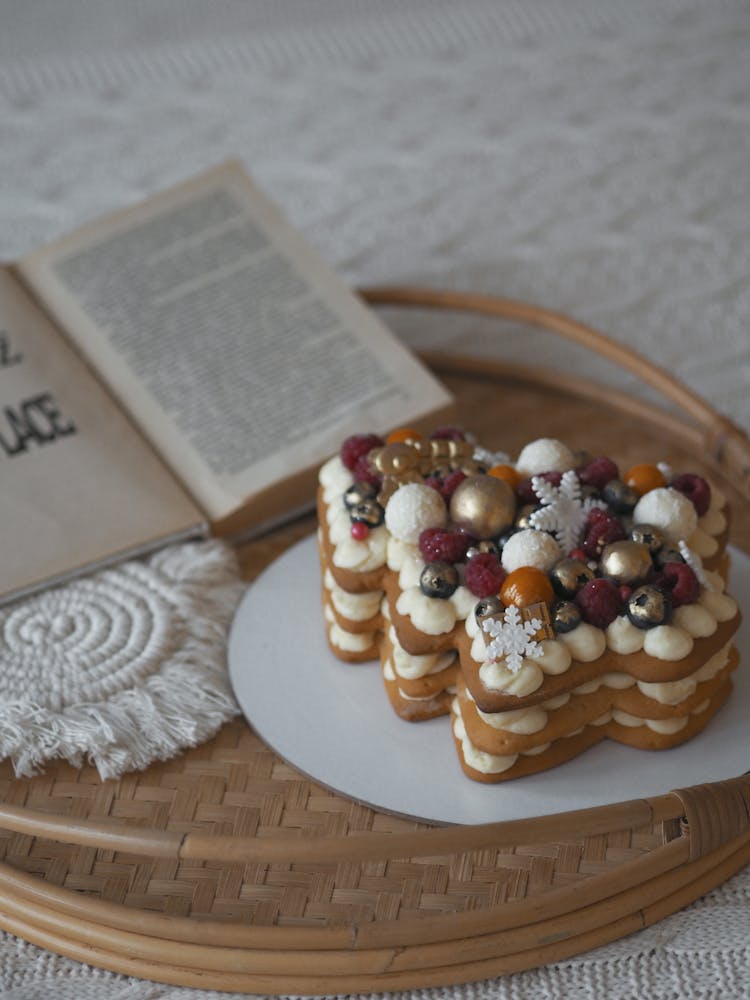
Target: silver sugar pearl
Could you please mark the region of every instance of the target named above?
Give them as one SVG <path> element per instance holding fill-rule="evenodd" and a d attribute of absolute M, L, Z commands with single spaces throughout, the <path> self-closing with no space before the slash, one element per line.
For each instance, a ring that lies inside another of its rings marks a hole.
<path fill-rule="evenodd" d="M 467 561 L 473 558 L 480 553 L 487 553 L 500 556 L 500 548 L 498 544 L 490 539 L 484 539 L 468 548 L 466 557 Z"/>
<path fill-rule="evenodd" d="M 558 561 L 552 568 L 549 574 L 551 582 L 556 593 L 562 598 L 571 598 L 590 580 L 595 578 L 595 572 L 582 560 L 567 557 Z"/>
<path fill-rule="evenodd" d="M 628 485 L 619 479 L 609 480 L 602 490 L 602 498 L 613 512 L 621 514 L 629 513 L 633 510 L 637 503 L 639 498 L 637 493 Z"/>
<path fill-rule="evenodd" d="M 481 599 L 475 606 L 474 613 L 477 621 L 489 615 L 496 614 L 502 610 L 503 605 L 499 597 L 494 596 L 490 596 Z"/>
<path fill-rule="evenodd" d="M 581 623 L 581 612 L 577 605 L 571 601 L 563 600 L 555 603 L 552 608 L 550 618 L 553 629 L 556 634 L 563 634 L 573 630 Z"/>
<path fill-rule="evenodd" d="M 362 501 L 350 509 L 350 518 L 352 522 L 362 522 L 373 528 L 377 527 L 384 522 L 384 509 L 375 499 L 367 499 Z"/>
<path fill-rule="evenodd" d="M 346 508 L 350 510 L 365 500 L 374 499 L 377 495 L 378 490 L 376 486 L 366 481 L 356 481 L 343 493 L 343 501 Z"/>
<path fill-rule="evenodd" d="M 526 504 L 519 508 L 514 521 L 515 528 L 519 530 L 528 529 L 533 527 L 530 520 L 530 515 L 539 508 L 534 504 Z"/>
<path fill-rule="evenodd" d="M 443 561 L 437 561 L 426 564 L 420 576 L 420 588 L 426 597 L 446 599 L 452 596 L 459 584 L 459 577 L 457 569 L 453 564 Z"/>
<path fill-rule="evenodd" d="M 664 539 L 662 534 L 659 529 L 652 525 L 642 523 L 634 524 L 630 532 L 630 536 L 631 540 L 646 545 L 652 554 L 657 553 L 664 543 Z"/>
<path fill-rule="evenodd" d="M 668 562 L 685 562 L 682 554 L 677 548 L 670 545 L 663 545 L 658 551 L 655 556 L 655 561 L 658 567 L 663 568 Z"/>

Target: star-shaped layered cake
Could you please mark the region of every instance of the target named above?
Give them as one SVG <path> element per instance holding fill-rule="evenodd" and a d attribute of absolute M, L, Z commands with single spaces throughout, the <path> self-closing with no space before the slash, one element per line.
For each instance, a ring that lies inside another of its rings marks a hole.
<path fill-rule="evenodd" d="M 699 733 L 728 697 L 739 656 L 732 642 L 741 620 L 736 601 L 726 593 L 728 513 L 721 489 L 694 472 L 676 474 L 664 464 L 643 463 L 622 471 L 609 457 L 592 457 L 551 438 L 527 444 L 515 460 L 480 447 L 458 428 L 442 428 L 427 439 L 405 428 L 383 439 L 371 434 L 352 435 L 319 472 L 319 538 L 328 644 L 340 659 L 354 663 L 379 658 L 386 691 L 396 713 L 409 722 L 449 715 L 461 766 L 468 776 L 483 783 L 506 780 L 557 766 L 605 738 L 647 749 L 671 748 Z"/>

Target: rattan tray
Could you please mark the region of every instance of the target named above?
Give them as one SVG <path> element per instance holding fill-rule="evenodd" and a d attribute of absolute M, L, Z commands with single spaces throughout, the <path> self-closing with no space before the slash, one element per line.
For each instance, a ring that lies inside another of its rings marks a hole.
<path fill-rule="evenodd" d="M 109 969 L 173 984 L 258 993 L 338 993 L 403 989 L 481 979 L 571 956 L 649 925 L 690 902 L 750 861 L 750 781 L 744 777 L 612 806 L 498 825 L 437 827 L 379 812 L 335 794 L 296 772 L 270 751 L 243 721 L 226 725 L 214 740 L 174 760 L 116 781 L 101 782 L 94 769 L 55 764 L 35 779 L 16 779 L 7 761 L 0 768 L 0 927 L 46 948 Z M 572 339 L 641 375 L 688 415 L 688 419 L 576 377 L 459 357 L 431 355 L 426 359 L 458 396 L 461 420 L 489 444 L 512 451 L 532 437 L 550 432 L 625 460 L 665 459 L 722 475 L 735 510 L 733 542 L 750 548 L 750 444 L 744 434 L 670 376 L 596 333 L 557 314 L 503 300 L 411 289 L 379 289 L 365 295 L 373 303 L 467 310 L 532 323 Z M 248 580 L 314 525 L 308 517 L 240 550 Z"/>

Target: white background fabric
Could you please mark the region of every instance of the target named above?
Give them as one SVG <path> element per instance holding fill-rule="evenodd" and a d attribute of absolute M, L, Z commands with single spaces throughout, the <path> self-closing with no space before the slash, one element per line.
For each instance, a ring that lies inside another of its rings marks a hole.
<path fill-rule="evenodd" d="M 561 309 L 622 339 L 677 374 L 746 427 L 750 426 L 750 60 L 750 8 L 744 0 L 659 0 L 506 0 L 254 0 L 129 0 L 0 0 L 0 257 L 14 258 L 106 211 L 132 202 L 232 155 L 238 155 L 270 195 L 351 283 L 416 282 L 495 292 Z M 476 987 L 429 992 L 433 997 L 747 997 L 750 880 L 744 873 L 694 907 L 641 934 L 572 961 Z M 182 998 L 198 994 L 94 972 L 4 937 L 0 943 L 0 980 L 8 997 Z M 413 346 L 446 346 L 570 365 L 629 388 L 629 380 L 546 339 L 518 332 L 499 340 L 477 324 L 410 315 L 396 324 Z"/>

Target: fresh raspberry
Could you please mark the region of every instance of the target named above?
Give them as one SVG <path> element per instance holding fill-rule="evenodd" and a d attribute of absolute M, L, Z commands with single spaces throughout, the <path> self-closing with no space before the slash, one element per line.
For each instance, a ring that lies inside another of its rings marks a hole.
<path fill-rule="evenodd" d="M 381 486 L 382 480 L 378 473 L 373 469 L 368 461 L 366 453 L 359 456 L 356 461 L 352 470 L 356 481 L 365 482 L 369 483 L 377 488 Z"/>
<path fill-rule="evenodd" d="M 456 531 L 452 531 L 440 528 L 427 528 L 421 532 L 419 539 L 419 549 L 426 562 L 438 562 L 443 561 L 453 563 L 461 562 L 465 560 L 468 548 L 476 541 L 472 536 Z"/>
<path fill-rule="evenodd" d="M 700 584 L 694 572 L 687 564 L 679 562 L 669 562 L 664 565 L 661 572 L 655 579 L 655 585 L 670 595 L 673 607 L 694 603 L 698 598 L 700 590 Z"/>
<path fill-rule="evenodd" d="M 368 524 L 362 521 L 356 521 L 351 524 L 351 529 L 350 529 L 352 538 L 358 541 L 363 541 L 370 535 L 370 528 Z"/>
<path fill-rule="evenodd" d="M 584 551 L 588 559 L 599 559 L 605 546 L 612 542 L 626 539 L 626 534 L 622 524 L 615 516 L 610 514 L 604 517 L 594 518 L 589 517 L 589 523 L 583 543 Z"/>
<path fill-rule="evenodd" d="M 603 456 L 595 458 L 578 473 L 581 483 L 592 486 L 599 490 L 603 489 L 607 482 L 613 479 L 619 479 L 619 468 L 610 458 Z"/>
<path fill-rule="evenodd" d="M 460 470 L 454 470 L 445 477 L 439 490 L 444 500 L 449 503 L 452 496 L 458 486 L 463 480 L 467 478 L 466 474 Z"/>
<path fill-rule="evenodd" d="M 430 439 L 435 440 L 441 440 L 462 441 L 466 440 L 465 432 L 460 428 L 452 426 L 445 426 L 434 430 L 430 435 Z"/>
<path fill-rule="evenodd" d="M 671 482 L 671 486 L 682 493 L 690 499 L 699 517 L 704 515 L 709 509 L 711 498 L 711 488 L 705 479 L 697 474 L 686 473 L 676 476 Z"/>
<path fill-rule="evenodd" d="M 537 504 L 539 499 L 533 489 L 531 478 L 519 482 L 516 491 L 521 501 L 525 504 Z M 548 471 L 540 474 L 540 477 L 554 486 L 559 486 L 562 479 L 562 473 L 555 471 Z"/>
<path fill-rule="evenodd" d="M 491 553 L 480 552 L 467 563 L 464 576 L 465 585 L 474 595 L 480 598 L 498 594 L 501 587 L 507 575 L 503 569 L 497 556 Z"/>
<path fill-rule="evenodd" d="M 345 439 L 340 448 L 340 457 L 342 462 L 348 469 L 353 470 L 358 459 L 374 448 L 383 446 L 384 442 L 379 436 L 372 434 L 355 434 Z"/>
<path fill-rule="evenodd" d="M 606 509 L 602 509 L 597 507 L 593 507 L 588 512 L 586 524 L 587 528 L 603 521 L 609 521 L 616 520 L 615 515 L 610 511 Z"/>
<path fill-rule="evenodd" d="M 599 628 L 604 629 L 616 618 L 621 608 L 621 599 L 617 587 L 610 580 L 601 578 L 588 581 L 575 596 L 575 602 L 580 609 L 583 617 L 586 622 Z"/>

